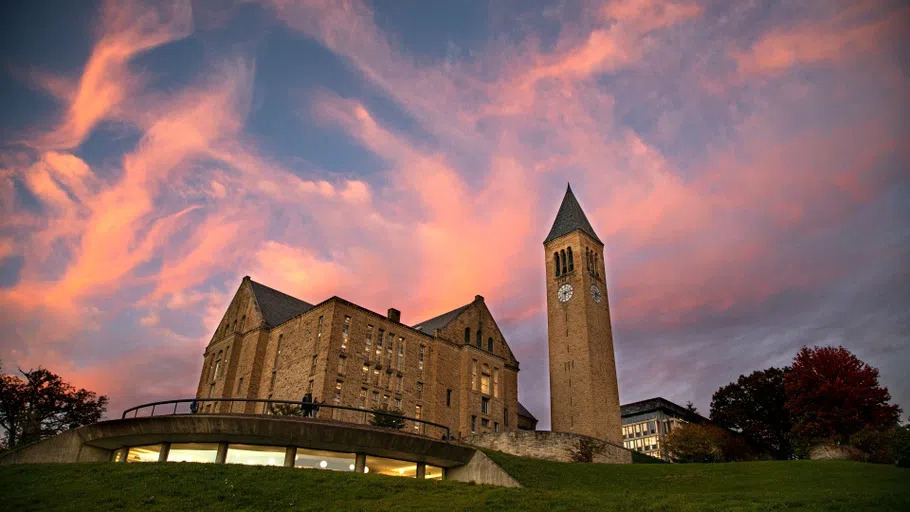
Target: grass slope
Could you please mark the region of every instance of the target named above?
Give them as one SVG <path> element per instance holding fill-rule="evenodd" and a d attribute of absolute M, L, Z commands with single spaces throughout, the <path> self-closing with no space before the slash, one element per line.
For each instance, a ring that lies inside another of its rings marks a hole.
<path fill-rule="evenodd" d="M 93 463 L 0 467 L 0 510 L 34 511 L 139 510 L 385 510 L 629 510 L 851 510 L 910 510 L 910 469 L 850 462 L 769 462 L 705 465 L 626 465 L 618 466 L 546 462 L 487 452 L 527 487 L 518 490 L 449 482 L 421 481 L 391 477 L 283 468 L 201 464 L 127 464 Z"/>

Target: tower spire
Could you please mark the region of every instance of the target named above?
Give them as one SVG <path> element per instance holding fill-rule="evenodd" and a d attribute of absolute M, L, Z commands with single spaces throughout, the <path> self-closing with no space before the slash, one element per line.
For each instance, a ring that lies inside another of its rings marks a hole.
<path fill-rule="evenodd" d="M 553 240 L 569 233 L 577 229 L 581 230 L 597 241 L 603 243 L 598 237 L 577 200 L 573 192 L 569 183 L 564 197 L 552 227 L 547 237 L 544 242 L 545 244 Z"/>

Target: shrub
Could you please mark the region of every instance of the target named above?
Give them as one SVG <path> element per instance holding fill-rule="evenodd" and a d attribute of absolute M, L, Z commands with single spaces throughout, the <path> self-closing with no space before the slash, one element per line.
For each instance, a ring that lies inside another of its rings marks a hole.
<path fill-rule="evenodd" d="M 750 460 L 754 458 L 746 441 L 742 437 L 733 435 L 721 428 L 711 425 L 689 423 L 681 426 L 671 432 L 664 443 L 672 459 L 677 462 L 729 462 Z"/>
<path fill-rule="evenodd" d="M 403 412 L 399 410 L 392 410 L 384 408 L 379 408 L 374 410 L 375 413 L 381 413 L 379 414 L 373 414 L 370 420 L 370 425 L 385 428 L 400 429 L 405 426 L 405 420 L 403 417 Z"/>
<path fill-rule="evenodd" d="M 873 463 L 893 464 L 896 461 L 891 452 L 891 447 L 892 441 L 895 435 L 895 429 L 879 429 L 867 427 L 851 436 L 849 445 L 858 449 L 863 452 L 864 460 Z"/>
<path fill-rule="evenodd" d="M 895 428 L 891 441 L 890 448 L 891 455 L 896 462 L 898 467 L 910 468 L 910 428 L 902 426 Z"/>
<path fill-rule="evenodd" d="M 273 415 L 284 416 L 284 415 L 293 416 L 301 416 L 301 406 L 293 404 L 269 404 L 269 413 Z"/>
<path fill-rule="evenodd" d="M 589 463 L 593 462 L 594 456 L 601 453 L 603 451 L 604 445 L 594 440 L 586 438 L 580 438 L 577 442 L 575 447 L 570 452 L 570 457 L 573 462 L 578 462 Z"/>

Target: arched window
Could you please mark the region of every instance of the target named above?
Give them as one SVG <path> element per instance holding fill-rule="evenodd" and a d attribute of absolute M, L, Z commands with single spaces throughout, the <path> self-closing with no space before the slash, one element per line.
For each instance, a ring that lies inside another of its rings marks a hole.
<path fill-rule="evenodd" d="M 236 318 L 232 323 L 232 332 L 236 332 L 237 323 Z"/>
<path fill-rule="evenodd" d="M 593 268 L 595 275 L 598 275 L 599 270 L 598 269 L 597 260 L 598 262 L 598 256 L 596 252 L 593 255 Z"/>
<path fill-rule="evenodd" d="M 476 345 L 479 349 L 482 345 L 482 331 L 478 330 L 476 334 Z"/>
<path fill-rule="evenodd" d="M 214 374 L 213 379 L 216 379 L 220 378 L 221 370 L 221 365 L 222 361 L 223 351 L 219 351 L 217 355 L 214 367 Z"/>
<path fill-rule="evenodd" d="M 558 252 L 554 252 L 554 253 L 555 275 L 556 277 L 560 276 L 560 265 L 559 254 Z"/>
<path fill-rule="evenodd" d="M 561 250 L 560 252 L 561 260 L 561 273 L 564 274 L 567 272 L 567 260 L 565 250 Z"/>
<path fill-rule="evenodd" d="M 487 345 L 488 351 L 492 353 L 493 351 L 493 338 L 491 337 L 489 337 L 487 341 Z"/>
<path fill-rule="evenodd" d="M 574 261 L 572 249 L 573 248 L 569 247 L 567 253 L 568 251 L 568 270 L 573 272 L 574 268 Z"/>
<path fill-rule="evenodd" d="M 481 392 L 488 395 L 491 394 L 490 377 L 490 368 L 488 364 L 484 363 L 482 366 L 481 381 Z"/>
<path fill-rule="evenodd" d="M 590 270 L 591 266 L 590 261 L 591 263 L 590 255 L 590 251 L 586 246 L 585 248 L 585 258 L 586 270 Z"/>
<path fill-rule="evenodd" d="M 464 333 L 464 340 L 465 344 L 470 344 L 471 342 L 471 335 L 470 328 L 466 326 Z"/>

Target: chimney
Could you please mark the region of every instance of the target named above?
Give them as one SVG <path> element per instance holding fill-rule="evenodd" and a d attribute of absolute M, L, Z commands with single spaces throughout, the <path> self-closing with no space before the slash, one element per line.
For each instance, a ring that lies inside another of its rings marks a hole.
<path fill-rule="evenodd" d="M 394 308 L 390 308 L 388 309 L 388 313 L 387 315 L 389 319 L 395 322 L 399 322 L 400 324 L 400 319 L 401 313 L 400 311 Z"/>
<path fill-rule="evenodd" d="M 480 295 L 475 295 L 475 297 L 474 301 L 483 303 L 484 301 L 484 297 Z"/>

